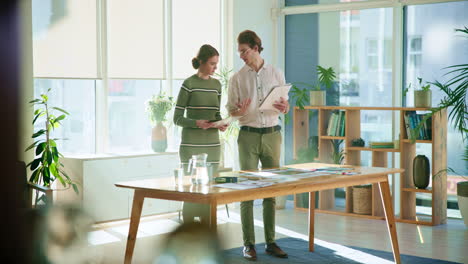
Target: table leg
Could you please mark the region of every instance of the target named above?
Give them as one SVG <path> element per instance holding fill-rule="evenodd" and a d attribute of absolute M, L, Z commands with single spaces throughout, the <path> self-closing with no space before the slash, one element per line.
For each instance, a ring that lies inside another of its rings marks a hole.
<path fill-rule="evenodd" d="M 314 220 L 315 214 L 314 216 L 315 208 L 315 192 L 309 192 L 309 251 L 312 252 L 314 251 Z"/>
<path fill-rule="evenodd" d="M 400 256 L 399 247 L 397 237 L 397 233 L 395 223 L 395 219 L 393 210 L 392 205 L 392 201 L 388 181 L 383 182 L 379 182 L 379 185 L 384 211 L 389 234 L 391 239 L 392 249 L 395 261 L 397 264 L 401 263 Z"/>
<path fill-rule="evenodd" d="M 210 204 L 210 226 L 216 233 L 217 223 L 217 205 L 216 201 L 212 201 Z"/>
<path fill-rule="evenodd" d="M 141 215 L 144 199 L 144 195 L 137 190 L 135 190 L 134 195 L 131 215 L 130 222 L 129 231 L 128 235 L 125 255 L 125 259 L 124 264 L 130 264 L 132 259 L 137 233 Z"/>

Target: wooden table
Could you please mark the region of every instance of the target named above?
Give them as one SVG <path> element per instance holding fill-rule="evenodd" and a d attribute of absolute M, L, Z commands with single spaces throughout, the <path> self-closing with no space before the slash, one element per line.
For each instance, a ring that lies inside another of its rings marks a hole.
<path fill-rule="evenodd" d="M 151 179 L 116 183 L 116 187 L 134 189 L 134 195 L 124 263 L 131 263 L 144 200 L 144 198 L 152 198 L 176 201 L 193 202 L 210 205 L 210 226 L 216 230 L 217 206 L 221 204 L 281 196 L 292 194 L 309 192 L 309 205 L 314 205 L 316 191 L 373 183 L 378 183 L 380 190 L 386 220 L 394 257 L 396 263 L 401 263 L 391 196 L 388 180 L 388 174 L 402 173 L 404 169 L 370 167 L 342 166 L 353 168 L 353 171 L 359 173 L 354 175 L 344 175 L 340 174 L 319 176 L 288 182 L 276 184 L 267 187 L 244 190 L 238 190 L 215 187 L 211 185 L 191 185 L 188 178 L 184 179 L 184 186 L 175 186 L 173 177 L 164 179 Z M 309 251 L 314 251 L 314 206 L 309 206 Z M 314 163 L 286 166 L 294 168 L 317 168 L 337 165 Z"/>

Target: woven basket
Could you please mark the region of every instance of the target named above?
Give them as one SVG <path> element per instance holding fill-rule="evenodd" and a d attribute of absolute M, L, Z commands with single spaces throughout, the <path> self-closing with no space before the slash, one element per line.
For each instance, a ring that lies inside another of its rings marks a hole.
<path fill-rule="evenodd" d="M 357 214 L 371 215 L 372 211 L 372 185 L 362 185 L 360 186 L 353 186 L 352 190 L 353 192 L 353 212 Z"/>

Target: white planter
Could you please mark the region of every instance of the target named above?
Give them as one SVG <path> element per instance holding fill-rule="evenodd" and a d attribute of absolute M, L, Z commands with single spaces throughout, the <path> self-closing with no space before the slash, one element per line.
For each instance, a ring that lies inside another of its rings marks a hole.
<path fill-rule="evenodd" d="M 320 90 L 321 91 L 316 91 L 310 91 L 310 105 L 313 106 L 325 106 L 326 104 L 326 91 Z"/>
<path fill-rule="evenodd" d="M 415 90 L 414 93 L 414 103 L 415 107 L 419 107 L 430 108 L 432 104 L 432 95 L 431 91 Z"/>

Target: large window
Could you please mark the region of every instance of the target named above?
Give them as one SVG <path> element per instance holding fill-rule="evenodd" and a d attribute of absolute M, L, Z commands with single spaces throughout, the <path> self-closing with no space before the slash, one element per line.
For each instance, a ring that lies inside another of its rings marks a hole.
<path fill-rule="evenodd" d="M 145 108 L 146 102 L 153 94 L 158 94 L 162 87 L 161 81 L 149 80 L 110 80 L 109 84 L 108 101 L 108 115 L 109 120 L 108 135 L 108 150 L 113 153 L 118 153 L 151 152 L 151 133 L 152 125 L 149 120 L 148 115 Z"/>
<path fill-rule="evenodd" d="M 145 108 L 145 103 L 154 95 L 162 93 L 176 97 L 182 81 L 195 72 L 191 65 L 191 61 L 202 44 L 210 44 L 221 51 L 221 35 L 222 1 L 216 0 L 193 1 L 188 0 L 87 0 L 72 1 L 32 0 L 33 26 L 33 39 L 35 95 L 52 87 L 51 101 L 71 112 L 70 116 L 57 133 L 70 139 L 62 143 L 62 151 L 69 153 L 89 153 L 102 152 L 123 155 L 134 153 L 148 153 L 153 152 L 151 148 L 151 133 L 152 127 Z M 180 140 L 180 131 L 172 125 L 172 112 L 167 115 L 168 139 L 168 151 L 177 151 Z"/>
<path fill-rule="evenodd" d="M 34 82 L 34 97 L 36 98 L 47 91 L 50 87 L 49 98 L 49 105 L 52 107 L 58 107 L 63 109 L 70 113 L 62 122 L 62 125 L 52 131 L 52 137 L 61 139 L 57 141 L 60 151 L 64 153 L 72 154 L 94 153 L 95 149 L 95 99 L 96 81 L 92 80 L 56 79 L 36 79 Z M 38 120 L 35 125 L 35 131 L 44 128 L 44 122 Z M 60 115 L 60 112 L 55 113 Z"/>
<path fill-rule="evenodd" d="M 108 75 L 113 78 L 164 78 L 164 11 L 163 0 L 112 0 L 107 2 L 107 21 Z"/>
<path fill-rule="evenodd" d="M 313 83 L 317 80 L 315 66 L 333 67 L 337 73 L 338 80 L 335 89 L 327 91 L 327 105 L 376 106 L 392 106 L 392 20 L 392 9 L 386 8 L 375 9 L 355 10 L 346 11 L 291 15 L 286 16 L 286 64 L 285 69 L 287 82 L 296 83 L 301 86 L 300 82 Z M 365 141 L 392 140 L 392 115 L 387 112 L 371 111 L 366 111 L 361 114 L 361 133 Z M 286 149 L 286 162 L 290 161 L 292 154 L 291 149 Z M 316 131 L 317 127 L 311 124 L 311 131 Z M 297 1 L 285 1 L 289 4 L 299 2 Z M 287 136 L 286 141 L 292 140 L 292 136 Z M 368 160 L 363 162 L 370 162 L 370 154 Z M 367 155 L 362 155 L 365 160 Z"/>
<path fill-rule="evenodd" d="M 468 1 L 455 2 L 410 6 L 406 8 L 405 17 L 406 23 L 405 27 L 406 35 L 405 52 L 406 56 L 405 87 L 412 83 L 411 88 L 407 94 L 405 102 L 409 107 L 414 105 L 413 89 L 418 83 L 417 78 L 421 78 L 425 81 L 432 82 L 437 80 L 444 84 L 450 77 L 450 75 L 443 75 L 450 71 L 444 68 L 453 65 L 466 63 L 468 59 L 468 40 L 455 33 L 455 28 L 462 28 L 468 25 Z M 449 123 L 447 137 L 447 160 L 448 166 L 463 175 L 468 175 L 468 164 L 461 158 L 464 152 L 465 143 L 463 143 L 461 133 L 455 130 L 453 123 Z M 458 216 L 459 212 L 450 209 L 457 209 L 456 182 L 463 179 L 459 176 L 449 173 L 447 178 L 448 208 L 448 217 Z M 418 213 L 426 213 L 431 211 L 423 206 L 430 206 L 430 196 L 419 195 L 417 203 L 422 206 L 417 208 Z M 445 95 L 437 88 L 432 85 L 432 105 L 436 106 Z M 431 144 L 417 144 L 416 154 L 423 154 L 431 158 Z"/>
<path fill-rule="evenodd" d="M 34 77 L 91 78 L 97 78 L 98 74 L 97 59 L 97 35 L 96 0 L 66 1 L 40 0 L 33 0 L 32 5 L 33 11 L 32 15 L 33 29 L 33 46 L 34 50 L 33 54 L 34 72 Z"/>
<path fill-rule="evenodd" d="M 221 1 L 217 0 L 172 0 L 173 10 L 172 16 L 173 38 L 172 46 L 173 66 L 173 76 L 177 79 L 185 79 L 194 73 L 191 62 L 192 58 L 196 56 L 201 45 L 205 44 L 209 44 L 219 50 L 221 41 L 220 27 L 221 23 L 220 6 Z"/>

